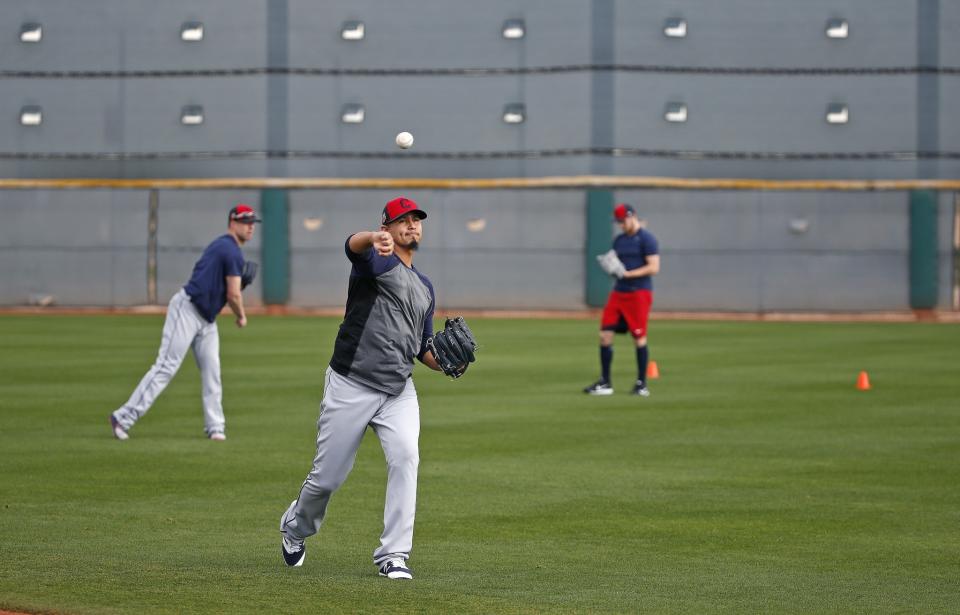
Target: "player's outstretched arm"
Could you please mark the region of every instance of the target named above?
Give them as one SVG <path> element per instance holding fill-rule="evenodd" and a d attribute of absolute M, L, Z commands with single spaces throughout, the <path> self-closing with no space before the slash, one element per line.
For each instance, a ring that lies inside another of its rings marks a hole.
<path fill-rule="evenodd" d="M 392 236 L 387 231 L 366 231 L 356 233 L 350 236 L 348 243 L 350 250 L 355 254 L 361 254 L 372 246 L 380 256 L 388 256 L 393 253 L 394 245 Z"/>

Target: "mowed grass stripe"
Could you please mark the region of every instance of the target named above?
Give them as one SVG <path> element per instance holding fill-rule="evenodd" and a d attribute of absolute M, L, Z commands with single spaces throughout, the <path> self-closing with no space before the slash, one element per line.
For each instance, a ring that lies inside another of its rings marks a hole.
<path fill-rule="evenodd" d="M 379 442 L 368 432 L 349 480 L 333 499 L 324 529 L 309 541 L 305 566 L 285 569 L 278 553 L 277 521 L 310 468 L 323 375 L 338 323 L 337 319 L 257 317 L 241 332 L 225 317 L 219 322 L 229 441 L 215 444 L 203 438 L 197 369 L 191 358 L 126 443 L 111 439 L 106 415 L 124 401 L 156 356 L 163 319 L 155 316 L 0 316 L 5 351 L 0 359 L 0 497 L 0 608 L 77 613 L 262 612 L 575 613 L 676 612 L 951 612 L 960 601 L 960 480 L 956 326 L 908 323 L 781 323 L 653 321 L 650 353 L 662 371 L 648 400 L 627 395 L 636 372 L 632 344 L 619 337 L 614 358 L 615 396 L 591 399 L 579 391 L 598 374 L 596 323 L 578 320 L 471 320 L 482 346 L 477 363 L 457 382 L 418 366 L 416 376 L 422 409 L 421 466 L 412 584 L 391 583 L 377 577 L 370 559 L 381 529 L 385 471 Z M 853 386 L 859 370 L 868 370 L 874 389 L 858 392 Z"/>

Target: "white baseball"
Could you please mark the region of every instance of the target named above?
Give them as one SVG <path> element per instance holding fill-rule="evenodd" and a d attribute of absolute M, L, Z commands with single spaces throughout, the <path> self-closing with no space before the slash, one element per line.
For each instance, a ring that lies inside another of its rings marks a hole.
<path fill-rule="evenodd" d="M 397 134 L 395 139 L 396 145 L 402 149 L 408 149 L 413 145 L 414 139 L 413 135 L 409 132 L 404 131 Z"/>

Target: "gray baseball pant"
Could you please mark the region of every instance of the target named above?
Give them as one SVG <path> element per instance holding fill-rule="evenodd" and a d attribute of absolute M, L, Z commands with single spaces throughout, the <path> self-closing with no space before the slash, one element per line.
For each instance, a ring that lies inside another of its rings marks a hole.
<path fill-rule="evenodd" d="M 113 416 L 124 429 L 128 430 L 148 411 L 176 373 L 191 347 L 200 371 L 205 430 L 207 434 L 215 431 L 224 432 L 225 420 L 222 405 L 222 389 L 220 372 L 219 337 L 216 322 L 210 323 L 199 314 L 184 289 L 180 289 L 169 302 L 159 352 L 155 363 L 144 376 L 126 403 L 114 412 Z"/>
<path fill-rule="evenodd" d="M 345 480 L 352 468 L 366 428 L 370 426 L 379 438 L 387 462 L 387 484 L 384 511 L 384 527 L 379 546 L 373 553 L 374 562 L 378 566 L 388 559 L 397 558 L 408 559 L 412 546 L 416 501 L 417 476 L 419 463 L 418 444 L 420 424 L 418 399 L 412 378 L 408 379 L 404 390 L 398 396 L 390 396 L 337 373 L 328 366 L 318 422 L 317 448 L 313 466 L 301 488 L 298 499 L 291 504 L 281 518 L 280 530 L 295 540 L 301 541 L 318 532 L 324 519 L 330 498 Z"/>

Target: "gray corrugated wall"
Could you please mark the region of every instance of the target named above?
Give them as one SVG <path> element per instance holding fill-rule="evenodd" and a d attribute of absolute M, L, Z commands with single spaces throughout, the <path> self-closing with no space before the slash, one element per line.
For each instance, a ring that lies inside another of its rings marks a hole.
<path fill-rule="evenodd" d="M 884 178 L 928 175 L 951 178 L 960 174 L 960 156 L 917 162 L 909 154 L 933 145 L 941 152 L 960 152 L 960 122 L 951 102 L 960 95 L 960 75 L 916 73 L 917 66 L 960 68 L 960 3 L 937 0 L 789 0 L 515 1 L 420 0 L 416 2 L 272 0 L 208 0 L 204 2 L 128 0 L 50 1 L 0 4 L 0 71 L 0 176 L 196 177 L 201 176 L 519 176 L 610 172 L 615 174 L 792 178 Z M 422 71 L 492 68 L 514 71 L 540 67 L 581 69 L 493 75 L 426 74 Z M 409 154 L 393 158 L 349 157 L 353 154 L 398 155 L 391 138 L 400 129 L 412 130 L 418 142 Z M 749 74 L 722 72 L 743 69 L 851 69 L 853 74 Z M 362 125 L 344 125 L 338 120 L 344 103 L 364 103 L 368 117 Z M 825 106 L 834 101 L 848 104 L 852 120 L 835 127 L 824 122 Z M 671 100 L 688 104 L 690 120 L 683 125 L 664 122 L 664 105 Z M 21 127 L 16 119 L 23 105 L 42 105 L 45 119 L 40 127 Z M 505 40 L 500 32 L 504 19 L 523 18 L 529 31 L 523 40 Z M 207 114 L 201 127 L 179 124 L 181 106 L 202 104 Z M 504 104 L 525 103 L 528 120 L 517 127 L 500 120 Z M 832 41 L 823 34 L 828 19 L 837 17 L 850 22 L 850 38 Z M 347 20 L 363 20 L 367 37 L 361 41 L 342 41 L 339 28 Z M 189 21 L 204 22 L 205 40 L 192 43 L 179 40 L 180 25 Z M 19 26 L 29 21 L 43 24 L 43 40 L 33 45 L 19 42 Z M 679 40 L 663 36 L 665 18 L 686 18 L 689 36 Z M 226 71 L 252 68 L 256 73 L 161 77 L 149 71 Z M 609 64 L 622 67 L 695 67 L 707 72 L 603 70 Z M 658 155 L 591 156 L 591 148 L 644 150 Z M 382 71 L 370 75 L 298 74 L 297 69 Z M 102 77 L 57 78 L 48 71 L 113 71 Z M 731 158 L 676 159 L 676 152 L 730 153 Z M 419 158 L 415 155 L 499 153 L 496 158 Z M 126 160 L 66 158 L 64 154 L 123 155 Z M 809 154 L 810 159 L 770 160 L 756 154 Z M 143 159 L 147 156 L 210 153 L 198 159 Z M 265 159 L 264 151 L 296 152 L 296 157 Z M 852 155 L 849 159 L 823 160 L 823 153 Z M 54 161 L 16 156 L 60 154 Z M 893 69 L 893 74 L 856 73 L 860 70 Z M 553 153 L 544 157 L 516 155 L 542 150 Z M 886 159 L 891 152 L 906 152 L 906 159 Z M 291 70 L 295 73 L 265 74 L 267 68 Z M 937 140 L 923 135 L 933 125 Z"/>
<path fill-rule="evenodd" d="M 855 193 L 622 190 L 614 192 L 615 201 L 632 201 L 661 243 L 662 272 L 655 280 L 657 310 L 795 311 L 800 310 L 859 311 L 909 309 L 909 194 L 902 192 Z M 434 281 L 440 307 L 508 309 L 579 309 L 584 307 L 585 192 L 569 190 L 405 191 L 429 212 L 416 265 Z M 0 191 L 0 305 L 19 305 L 50 296 L 60 305 L 130 306 L 147 302 L 147 190 L 26 190 Z M 294 190 L 289 193 L 291 286 L 290 305 L 297 307 L 343 307 L 349 268 L 342 246 L 349 233 L 377 228 L 382 204 L 396 192 L 377 190 Z M 259 202 L 255 190 L 163 190 L 159 192 L 158 239 L 158 301 L 163 304 L 187 279 L 204 245 L 226 230 L 226 210 L 236 201 Z M 950 308 L 952 281 L 953 194 L 939 195 L 939 308 Z M 251 260 L 261 260 L 259 234 L 244 250 Z M 245 295 L 248 304 L 260 305 L 260 280 Z"/>

